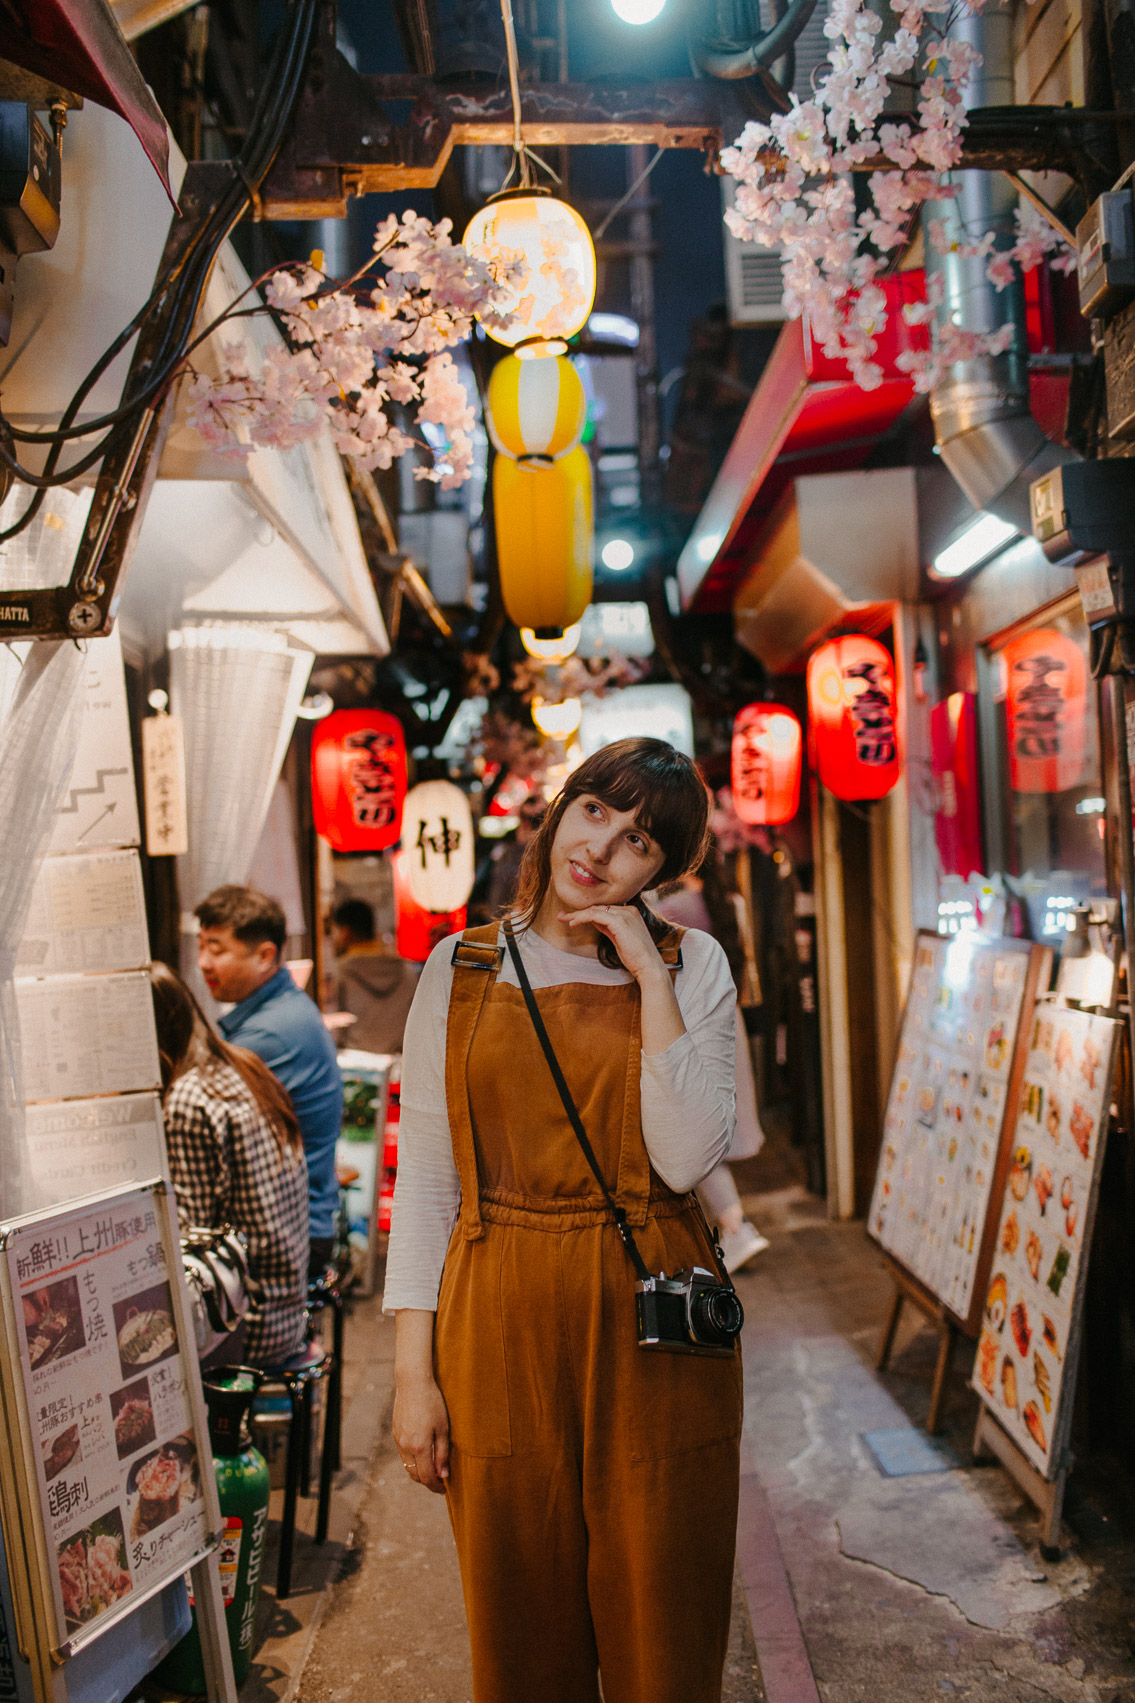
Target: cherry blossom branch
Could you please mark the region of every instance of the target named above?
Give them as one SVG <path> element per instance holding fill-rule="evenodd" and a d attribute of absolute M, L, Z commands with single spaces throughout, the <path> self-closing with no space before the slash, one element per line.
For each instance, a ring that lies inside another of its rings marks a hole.
<path fill-rule="evenodd" d="M 223 369 L 217 377 L 193 371 L 189 391 L 189 424 L 216 448 L 245 456 L 258 446 L 288 450 L 328 429 L 337 448 L 364 469 L 384 468 L 423 440 L 433 453 L 432 465 L 416 467 L 414 476 L 451 488 L 463 483 L 472 471 L 474 414 L 449 349 L 468 338 L 476 316 L 496 330 L 510 324 L 503 307 L 524 267 L 518 255 L 490 260 L 451 242 L 449 220 L 433 224 L 408 211 L 401 220 L 392 215 L 376 231 L 371 257 L 347 279 L 336 284 L 313 266 L 297 263 L 279 268 L 250 286 L 194 340 L 193 349 L 231 320 L 271 313 L 282 326 L 286 342 L 268 347 L 254 370 L 244 343 L 225 342 Z M 418 438 L 392 422 L 391 407 L 413 405 L 419 426 L 439 428 Z M 266 300 L 251 309 L 236 305 L 261 286 Z M 364 278 L 374 287 L 358 289 Z"/>
<path fill-rule="evenodd" d="M 889 0 L 898 23 L 887 41 L 879 41 L 885 22 L 862 0 L 833 0 L 824 30 L 830 42 L 828 71 L 818 79 L 812 97 L 764 124 L 748 123 L 734 147 L 722 151 L 722 166 L 737 182 L 734 205 L 724 216 L 735 237 L 781 251 L 787 314 L 808 316 L 812 333 L 829 356 L 846 360 L 854 379 L 866 390 L 878 386 L 884 373 L 875 357 L 889 308 L 881 282 L 908 243 L 911 220 L 926 203 L 950 201 L 956 192 L 945 176 L 960 166 L 967 113 L 960 91 L 982 62 L 971 43 L 950 37 L 949 30 L 965 13 L 980 10 L 985 0 Z M 997 248 L 993 233 L 964 246 L 947 237 L 940 220 L 929 222 L 929 240 L 940 251 L 985 259 L 987 275 L 998 290 L 1048 257 L 1062 270 L 1075 265 L 1075 254 L 1033 208 L 1019 211 L 1012 246 Z M 933 320 L 937 301 L 904 310 L 909 324 L 931 323 L 933 345 L 898 358 L 919 389 L 928 390 L 951 362 L 1004 351 L 1012 334 L 1008 326 L 981 335 Z M 887 103 L 895 91 L 915 83 L 915 113 L 886 113 Z M 852 173 L 874 167 L 869 182 L 871 206 L 857 211 Z M 936 32 L 924 38 L 930 13 L 944 15 Z"/>

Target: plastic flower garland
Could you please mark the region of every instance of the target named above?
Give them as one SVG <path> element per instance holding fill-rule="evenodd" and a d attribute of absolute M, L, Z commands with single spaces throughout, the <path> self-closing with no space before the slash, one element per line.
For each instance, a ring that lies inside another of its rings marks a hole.
<path fill-rule="evenodd" d="M 945 35 L 958 9 L 928 0 L 889 0 L 899 20 L 891 40 L 877 44 L 884 21 L 861 0 L 833 0 L 823 29 L 831 42 L 829 71 L 819 78 L 813 97 L 764 124 L 749 122 L 735 146 L 722 152 L 722 165 L 737 181 L 735 204 L 724 216 L 735 237 L 782 250 L 786 309 L 792 318 L 807 312 L 813 334 L 830 357 L 845 358 L 858 385 L 871 390 L 884 376 L 874 356 L 888 309 L 880 280 L 907 242 L 914 215 L 922 203 L 952 200 L 955 190 L 938 176 L 959 167 L 967 115 L 960 91 L 982 58 L 972 45 Z M 1053 252 L 1061 269 L 1074 267 L 1076 256 L 1032 208 L 1018 214 L 1014 245 L 995 251 L 992 232 L 971 245 L 952 241 L 940 220 L 929 221 L 929 240 L 938 251 L 987 258 L 986 273 L 999 291 L 1012 280 L 1014 264 L 1027 271 Z M 1007 350 L 1013 334 L 1010 325 L 984 335 L 939 322 L 931 350 L 905 352 L 897 358 L 920 391 L 929 391 L 952 362 Z M 883 111 L 896 79 L 915 80 L 920 60 L 925 69 L 917 86 L 916 125 Z M 851 173 L 881 155 L 896 168 L 869 174 L 870 206 L 857 213 Z M 942 279 L 931 275 L 927 301 L 903 309 L 908 324 L 931 321 L 942 300 Z M 923 44 L 928 13 L 947 12 L 942 30 Z M 984 0 L 961 0 L 964 11 L 979 11 Z"/>
<path fill-rule="evenodd" d="M 252 370 L 243 343 L 225 343 L 225 369 L 217 379 L 195 371 L 189 387 L 189 423 L 214 447 L 246 455 L 255 447 L 291 448 L 329 428 L 335 446 L 365 469 L 387 468 L 419 440 L 392 423 L 388 405 L 418 403 L 415 416 L 433 452 L 433 464 L 415 469 L 415 476 L 451 488 L 465 482 L 472 468 L 474 414 L 448 349 L 469 337 L 475 315 L 488 326 L 507 326 L 510 316 L 501 309 L 525 274 L 523 261 L 509 254 L 492 262 L 450 241 L 450 220 L 433 224 L 409 211 L 399 220 L 392 214 L 375 232 L 373 259 L 352 278 L 337 284 L 311 265 L 292 263 L 264 279 L 266 304 L 239 307 L 254 285 L 196 339 L 196 345 L 228 320 L 272 312 L 283 329 L 285 344 L 268 347 L 258 371 Z"/>

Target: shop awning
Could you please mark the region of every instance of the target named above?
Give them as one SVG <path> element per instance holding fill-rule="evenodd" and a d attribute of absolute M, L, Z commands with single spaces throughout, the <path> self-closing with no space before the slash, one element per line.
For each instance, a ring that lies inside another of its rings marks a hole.
<path fill-rule="evenodd" d="M 867 392 L 852 381 L 845 362 L 829 358 L 812 339 L 805 321 L 788 321 L 783 328 L 705 504 L 678 560 L 678 578 L 683 607 L 705 612 L 730 609 L 735 582 L 743 571 L 752 545 L 789 483 L 800 474 L 857 470 L 915 397 L 912 382 L 895 363 L 903 351 L 925 345 L 925 330 L 907 327 L 899 308 L 924 299 L 924 274 L 914 269 L 886 280 L 889 315 L 876 357 L 885 372 L 881 384 Z"/>
<path fill-rule="evenodd" d="M 169 148 L 167 126 L 106 0 L 0 0 L 0 56 L 116 113 L 128 123 L 140 141 L 171 202 L 176 201 L 169 177 Z"/>

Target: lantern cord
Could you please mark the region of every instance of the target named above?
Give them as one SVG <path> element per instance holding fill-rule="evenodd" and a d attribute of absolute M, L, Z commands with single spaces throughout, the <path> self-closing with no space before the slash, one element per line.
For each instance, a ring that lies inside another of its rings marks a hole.
<path fill-rule="evenodd" d="M 512 4 L 512 0 L 501 0 L 501 11 L 504 30 L 514 129 L 513 139 L 514 161 L 513 169 L 518 171 L 521 188 L 531 188 L 531 174 L 528 161 L 528 153 L 523 140 L 521 101 L 519 83 L 519 66 Z"/>

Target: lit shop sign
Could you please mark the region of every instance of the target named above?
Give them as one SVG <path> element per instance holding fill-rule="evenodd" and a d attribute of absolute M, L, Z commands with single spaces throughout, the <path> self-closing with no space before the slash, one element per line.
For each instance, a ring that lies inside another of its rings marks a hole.
<path fill-rule="evenodd" d="M 940 902 L 937 908 L 938 912 L 937 930 L 940 935 L 951 936 L 978 929 L 979 921 L 975 904 L 970 899 L 958 899 Z"/>
<path fill-rule="evenodd" d="M 1048 937 L 1059 936 L 1075 932 L 1077 925 L 1077 911 L 1083 909 L 1083 902 L 1074 895 L 1058 895 L 1049 897 L 1046 902 L 1041 928 L 1042 935 Z"/>

